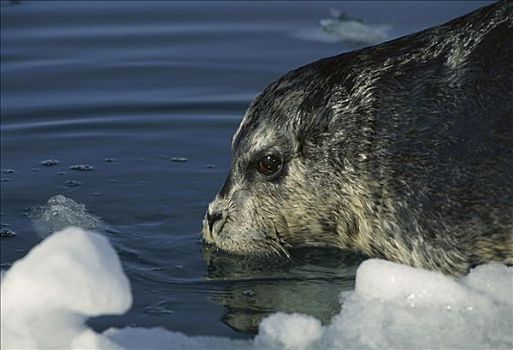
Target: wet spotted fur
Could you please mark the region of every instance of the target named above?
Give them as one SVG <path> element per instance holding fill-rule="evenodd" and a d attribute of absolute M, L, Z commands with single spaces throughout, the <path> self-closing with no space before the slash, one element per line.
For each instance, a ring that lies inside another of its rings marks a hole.
<path fill-rule="evenodd" d="M 472 266 L 491 261 L 513 264 L 513 2 L 502 1 L 436 27 L 376 46 L 324 59 L 292 71 L 265 89 L 250 106 L 233 140 L 231 170 L 223 187 L 209 207 L 203 230 L 204 240 L 226 251 L 243 254 L 288 255 L 291 248 L 302 246 L 333 246 L 454 275 L 466 273 Z M 272 178 L 265 177 L 256 170 L 255 164 L 261 154 L 278 154 L 284 161 L 281 172 Z"/>

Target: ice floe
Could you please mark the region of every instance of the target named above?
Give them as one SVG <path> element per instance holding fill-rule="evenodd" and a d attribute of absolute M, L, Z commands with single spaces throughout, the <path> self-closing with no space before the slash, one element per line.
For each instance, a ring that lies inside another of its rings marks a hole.
<path fill-rule="evenodd" d="M 72 199 L 59 194 L 50 198 L 45 205 L 34 208 L 30 211 L 29 215 L 32 220 L 34 228 L 40 237 L 43 238 L 54 232 L 58 231 L 71 226 L 79 227 L 86 230 L 100 230 L 102 227 L 102 221 L 86 211 L 85 204 L 78 203 Z"/>
<path fill-rule="evenodd" d="M 386 24 L 374 24 L 368 23 L 361 19 L 349 16 L 336 9 L 330 9 L 331 17 L 318 20 L 321 27 L 302 30 L 293 35 L 300 39 L 323 42 L 342 42 L 348 44 L 352 47 L 356 47 L 375 44 L 385 41 L 389 37 L 389 33 L 393 26 Z"/>

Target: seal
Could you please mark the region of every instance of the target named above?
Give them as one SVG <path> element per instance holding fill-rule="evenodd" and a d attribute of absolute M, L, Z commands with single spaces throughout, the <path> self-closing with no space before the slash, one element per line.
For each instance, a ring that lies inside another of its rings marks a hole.
<path fill-rule="evenodd" d="M 462 275 L 474 266 L 493 260 L 513 265 L 513 2 L 500 1 L 442 25 L 375 46 L 319 60 L 290 72 L 269 86 L 252 102 L 232 140 L 232 165 L 224 185 L 209 206 L 203 224 L 202 234 L 205 242 L 225 251 L 239 254 L 288 256 L 292 247 L 336 247 L 453 275 Z"/>

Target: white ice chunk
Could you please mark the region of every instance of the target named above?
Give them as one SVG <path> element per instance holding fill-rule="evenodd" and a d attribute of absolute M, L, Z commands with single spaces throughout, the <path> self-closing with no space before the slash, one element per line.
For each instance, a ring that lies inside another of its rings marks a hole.
<path fill-rule="evenodd" d="M 372 44 L 376 44 L 383 41 L 387 38 L 387 34 L 392 27 L 388 25 L 374 25 L 352 20 L 344 21 L 328 18 L 330 19 L 321 19 L 320 24 L 323 31 L 335 37 L 341 41 L 371 45 Z"/>
<path fill-rule="evenodd" d="M 362 264 L 359 268 L 356 280 L 356 290 L 360 298 L 374 298 L 385 301 L 397 302 L 401 304 L 405 301 L 410 306 L 444 305 L 448 307 L 455 306 L 460 306 L 468 301 L 472 304 L 478 302 L 488 304 L 492 301 L 484 297 L 453 279 L 436 272 L 413 268 L 409 266 L 376 259 L 371 259 Z"/>
<path fill-rule="evenodd" d="M 388 38 L 388 34 L 392 28 L 392 25 L 382 24 L 369 24 L 360 19 L 348 16 L 335 9 L 330 9 L 331 18 L 319 19 L 320 28 L 308 29 L 304 29 L 292 35 L 300 39 L 324 42 L 336 42 L 338 41 L 347 43 L 353 46 L 362 46 L 376 44 L 384 41 Z"/>
<path fill-rule="evenodd" d="M 467 281 L 472 280 L 475 285 L 489 284 L 499 288 L 507 284 L 503 279 L 511 281 L 512 268 L 494 264 L 479 268 L 471 272 L 469 276 L 459 281 L 437 273 L 385 261 L 373 259 L 362 263 L 357 273 L 356 291 L 346 299 L 340 314 L 336 316 L 324 335 L 326 348 L 337 348 L 337 344 L 344 344 L 348 347 L 371 349 L 421 348 L 440 349 L 511 349 L 513 345 L 513 309 L 510 304 L 501 301 L 494 293 L 489 293 L 496 288 L 480 289 L 469 286 Z M 513 298 L 513 290 L 505 288 L 503 298 Z M 483 268 L 487 270 L 487 274 L 481 273 Z"/>
<path fill-rule="evenodd" d="M 172 332 L 162 328 L 152 328 L 148 329 L 144 328 L 129 327 L 122 329 L 116 329 L 112 328 L 102 333 L 125 349 L 138 349 L 143 350 L 150 349 L 203 350 L 207 349 L 212 350 L 223 350 L 250 349 L 253 342 L 248 340 L 237 340 L 223 337 L 207 336 L 200 336 L 190 337 L 178 332 Z"/>
<path fill-rule="evenodd" d="M 467 276 L 462 281 L 463 283 L 470 287 L 480 291 L 501 302 L 507 304 L 513 308 L 513 268 L 501 264 L 493 263 L 492 264 L 482 265 L 477 267 Z"/>
<path fill-rule="evenodd" d="M 87 317 L 109 314 L 122 314 L 128 310 L 132 301 L 129 282 L 123 271 L 118 257 L 106 238 L 98 234 L 87 232 L 77 228 L 69 228 L 52 235 L 30 251 L 24 258 L 14 263 L 2 279 L 1 288 L 1 313 L 2 349 L 34 349 L 57 348 L 67 349 L 82 348 L 116 348 L 115 344 L 104 337 L 95 333 L 83 324 Z"/>
<path fill-rule="evenodd" d="M 85 230 L 98 230 L 102 225 L 100 220 L 87 212 L 84 204 L 77 203 L 73 199 L 60 195 L 56 195 L 48 200 L 46 204 L 40 207 L 34 208 L 30 213 L 30 217 L 33 221 L 34 227 L 39 236 L 44 238 L 53 232 L 59 231 L 71 226 L 79 227 Z"/>
<path fill-rule="evenodd" d="M 311 348 L 312 343 L 321 338 L 322 332 L 322 326 L 320 321 L 312 317 L 298 314 L 293 314 L 275 313 L 262 321 L 259 327 L 259 333 L 255 340 L 255 344 L 257 348 L 266 349 L 295 349 L 299 350 Z"/>

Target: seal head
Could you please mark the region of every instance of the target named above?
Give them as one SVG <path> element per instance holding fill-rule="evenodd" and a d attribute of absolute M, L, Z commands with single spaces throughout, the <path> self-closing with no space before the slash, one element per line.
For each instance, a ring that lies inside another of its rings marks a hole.
<path fill-rule="evenodd" d="M 338 191 L 334 192 L 334 164 L 330 161 L 340 158 L 327 155 L 328 148 L 333 144 L 330 136 L 329 125 L 333 115 L 327 110 L 322 117 L 314 114 L 309 103 L 298 103 L 306 98 L 307 91 L 303 83 L 316 79 L 309 70 L 293 73 L 267 89 L 251 106 L 233 140 L 233 162 L 226 182 L 214 201 L 210 205 L 205 221 L 204 237 L 209 242 L 214 242 L 218 247 L 233 252 L 248 253 L 252 252 L 286 254 L 289 247 L 304 245 L 322 246 L 341 245 L 340 238 L 336 231 L 330 207 L 339 202 Z"/>

